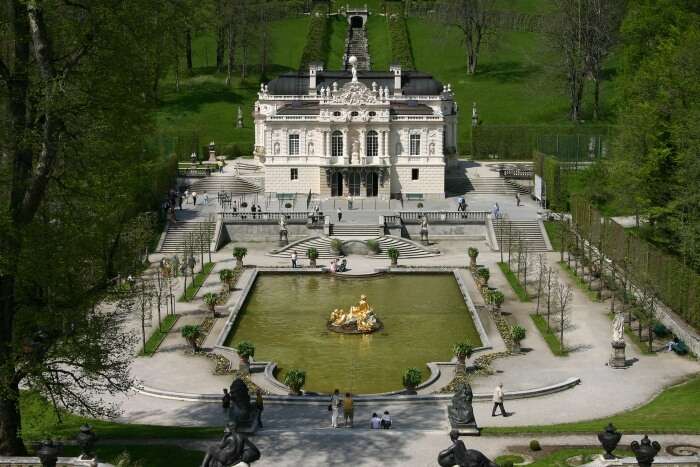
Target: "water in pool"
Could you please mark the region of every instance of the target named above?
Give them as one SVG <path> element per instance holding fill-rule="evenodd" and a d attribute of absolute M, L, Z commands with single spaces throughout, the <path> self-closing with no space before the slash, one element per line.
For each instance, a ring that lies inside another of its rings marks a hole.
<path fill-rule="evenodd" d="M 244 339 L 253 342 L 256 347 L 255 361 L 277 361 L 280 381 L 288 368 L 299 368 L 307 371 L 305 390 L 329 393 L 335 388 L 359 394 L 384 392 L 402 388 L 401 379 L 403 372 L 411 366 L 421 369 L 424 379 L 430 375 L 426 363 L 432 361 L 447 361 L 452 357 L 451 348 L 454 343 L 466 340 L 477 346 L 481 344 L 473 322 L 454 277 L 450 274 L 400 274 L 358 279 L 339 278 L 329 275 L 305 274 L 260 274 L 226 344 L 233 345 Z M 365 294 L 379 319 L 385 324 L 382 330 L 372 335 L 350 335 L 338 334 L 327 330 L 326 321 L 334 308 L 347 309 L 358 302 L 361 294 Z"/>

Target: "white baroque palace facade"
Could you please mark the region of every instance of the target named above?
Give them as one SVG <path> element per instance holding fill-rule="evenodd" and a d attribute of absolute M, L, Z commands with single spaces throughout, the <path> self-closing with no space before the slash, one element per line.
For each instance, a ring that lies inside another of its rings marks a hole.
<path fill-rule="evenodd" d="M 355 70 L 326 72 L 320 64 L 312 64 L 307 73 L 287 73 L 261 87 L 254 110 L 255 132 L 255 156 L 265 165 L 265 191 L 272 193 L 314 193 L 324 198 L 338 196 L 377 197 L 444 198 L 444 178 L 447 155 L 456 152 L 457 109 L 451 90 L 424 73 L 402 71 L 399 66 L 392 66 L 389 72 L 359 71 Z"/>

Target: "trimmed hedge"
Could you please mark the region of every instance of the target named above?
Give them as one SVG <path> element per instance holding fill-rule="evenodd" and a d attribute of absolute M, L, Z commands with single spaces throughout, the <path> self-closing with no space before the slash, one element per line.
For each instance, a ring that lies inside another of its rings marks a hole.
<path fill-rule="evenodd" d="M 386 2 L 385 8 L 391 42 L 391 49 L 392 63 L 401 65 L 403 70 L 415 70 L 415 64 L 403 10 L 404 8 L 403 2 Z"/>
<path fill-rule="evenodd" d="M 324 63 L 328 56 L 330 28 L 329 29 L 328 5 L 324 4 L 317 4 L 313 9 L 311 13 L 311 19 L 308 30 L 306 43 L 302 55 L 300 66 L 300 70 L 306 70 L 310 63 L 319 62 Z"/>

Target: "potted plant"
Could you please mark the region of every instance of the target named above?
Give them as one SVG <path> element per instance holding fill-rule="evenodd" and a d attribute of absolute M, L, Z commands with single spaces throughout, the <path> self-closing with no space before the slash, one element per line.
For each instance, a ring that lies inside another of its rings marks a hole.
<path fill-rule="evenodd" d="M 216 318 L 216 306 L 218 303 L 220 298 L 218 294 L 211 292 L 207 292 L 209 293 L 204 294 L 203 299 L 204 302 L 207 306 L 210 312 L 212 312 L 213 317 Z"/>
<path fill-rule="evenodd" d="M 392 247 L 387 250 L 387 253 L 391 261 L 391 265 L 392 267 L 396 267 L 397 266 L 397 262 L 400 255 L 399 249 Z"/>
<path fill-rule="evenodd" d="M 500 291 L 498 290 L 494 290 L 489 293 L 489 301 L 493 306 L 495 310 L 499 310 L 505 299 L 505 298 L 504 294 Z"/>
<path fill-rule="evenodd" d="M 342 255 L 343 243 L 341 240 L 337 239 L 332 239 L 331 242 L 331 248 L 333 251 L 335 255 Z"/>
<path fill-rule="evenodd" d="M 241 247 L 235 247 L 233 251 L 233 255 L 236 259 L 236 267 L 241 268 L 243 265 L 243 259 L 247 254 L 247 248 Z"/>
<path fill-rule="evenodd" d="M 458 362 L 462 368 L 464 366 L 467 358 L 471 357 L 473 350 L 473 346 L 466 342 L 462 342 L 460 343 L 455 343 L 453 346 L 453 353 L 457 358 Z"/>
<path fill-rule="evenodd" d="M 512 353 L 520 353 L 520 342 L 524 339 L 526 335 L 526 331 L 524 327 L 518 324 L 516 324 L 511 327 L 511 337 L 513 342 L 512 347 Z"/>
<path fill-rule="evenodd" d="M 366 241 L 366 245 L 370 253 L 370 255 L 373 255 L 379 253 L 380 249 L 379 241 L 371 239 Z"/>
<path fill-rule="evenodd" d="M 312 247 L 313 248 L 308 248 L 306 254 L 309 259 L 310 263 L 310 267 L 314 268 L 317 266 L 316 261 L 319 255 L 318 251 L 317 249 Z"/>
<path fill-rule="evenodd" d="M 229 269 L 224 269 L 220 271 L 219 275 L 221 282 L 225 284 L 227 286 L 227 290 L 229 293 L 232 289 L 234 274 L 233 270 Z"/>
<path fill-rule="evenodd" d="M 284 205 L 286 209 L 290 209 L 292 206 L 292 204 L 288 202 L 286 203 L 284 204 L 286 205 Z"/>
<path fill-rule="evenodd" d="M 284 378 L 283 383 L 289 387 L 291 395 L 301 395 L 301 390 L 305 383 L 305 379 L 306 375 L 305 371 L 295 368 L 291 368 L 286 374 Z"/>
<path fill-rule="evenodd" d="M 479 280 L 480 284 L 482 288 L 487 287 L 488 287 L 488 281 L 490 277 L 490 273 L 489 269 L 485 267 L 482 267 L 477 270 L 476 274 Z"/>
<path fill-rule="evenodd" d="M 198 341 L 203 335 L 203 334 L 199 326 L 195 325 L 184 325 L 181 330 L 181 336 L 192 346 L 193 352 L 197 352 L 199 348 Z"/>
<path fill-rule="evenodd" d="M 247 341 L 241 341 L 235 348 L 238 354 L 240 359 L 239 370 L 245 373 L 249 373 L 250 358 L 254 356 L 255 350 L 255 346 L 251 342 Z"/>
<path fill-rule="evenodd" d="M 422 374 L 420 370 L 416 368 L 408 368 L 405 372 L 402 379 L 403 384 L 408 394 L 416 394 L 416 388 L 420 383 L 422 378 Z"/>
<path fill-rule="evenodd" d="M 469 248 L 468 249 L 468 255 L 470 259 L 470 266 L 469 266 L 472 271 L 475 271 L 477 267 L 476 259 L 477 259 L 479 252 L 477 248 L 471 247 Z"/>

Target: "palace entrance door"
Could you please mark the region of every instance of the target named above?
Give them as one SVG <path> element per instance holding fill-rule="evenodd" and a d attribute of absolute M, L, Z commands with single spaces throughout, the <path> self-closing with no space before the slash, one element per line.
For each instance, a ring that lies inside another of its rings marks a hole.
<path fill-rule="evenodd" d="M 331 179 L 331 196 L 335 197 L 338 196 L 343 196 L 343 175 L 339 172 L 333 172 Z"/>
<path fill-rule="evenodd" d="M 368 173 L 366 181 L 366 197 L 374 197 L 378 196 L 378 173 Z"/>
<path fill-rule="evenodd" d="M 357 171 L 352 171 L 348 173 L 348 187 L 350 196 L 361 196 L 361 174 Z"/>

